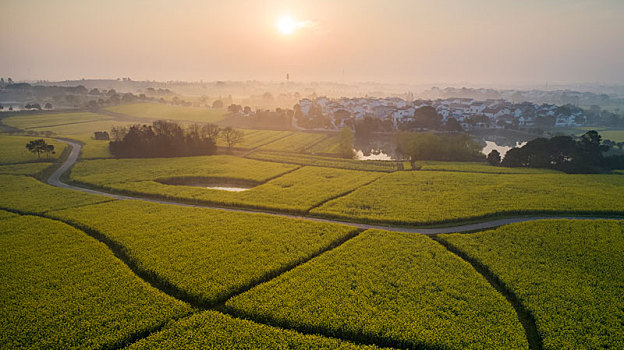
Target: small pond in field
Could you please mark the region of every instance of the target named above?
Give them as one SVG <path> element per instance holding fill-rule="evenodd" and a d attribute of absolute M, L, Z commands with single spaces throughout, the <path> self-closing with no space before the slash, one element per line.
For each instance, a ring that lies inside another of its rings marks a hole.
<path fill-rule="evenodd" d="M 240 192 L 249 190 L 251 188 L 233 187 L 223 186 L 209 185 L 211 186 L 206 186 L 203 188 L 212 189 L 225 191 L 236 192 Z"/>
<path fill-rule="evenodd" d="M 259 183 L 237 179 L 210 178 L 202 177 L 181 177 L 179 178 L 172 178 L 156 180 L 157 182 L 168 185 L 181 186 L 187 186 L 233 192 L 240 192 L 249 190 L 258 185 Z"/>

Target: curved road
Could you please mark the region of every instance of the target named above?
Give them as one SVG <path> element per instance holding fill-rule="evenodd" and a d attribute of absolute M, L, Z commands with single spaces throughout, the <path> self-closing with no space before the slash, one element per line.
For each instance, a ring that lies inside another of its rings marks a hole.
<path fill-rule="evenodd" d="M 378 229 L 401 232 L 426 234 L 428 235 L 444 233 L 463 232 L 467 232 L 493 228 L 513 223 L 539 220 L 544 219 L 606 219 L 599 217 L 548 216 L 523 217 L 513 218 L 506 218 L 476 223 L 436 228 L 401 227 L 395 226 L 364 224 L 344 221 L 324 219 L 305 216 L 245 209 L 239 209 L 227 208 L 205 205 L 200 205 L 188 204 L 164 200 L 113 194 L 67 184 L 61 181 L 60 177 L 75 164 L 79 157 L 82 146 L 75 142 L 64 139 L 56 139 L 71 147 L 71 152 L 65 161 L 47 180 L 48 184 L 54 186 L 108 197 L 116 199 L 129 200 L 139 200 L 156 203 L 174 205 L 188 207 L 207 208 L 235 212 L 271 215 L 290 218 L 309 220 L 317 222 L 342 224 L 363 229 Z M 619 221 L 623 218 L 617 218 Z"/>

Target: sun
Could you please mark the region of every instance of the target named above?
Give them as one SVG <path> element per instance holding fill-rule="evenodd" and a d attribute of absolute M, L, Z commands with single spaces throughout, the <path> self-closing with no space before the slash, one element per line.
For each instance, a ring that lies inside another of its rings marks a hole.
<path fill-rule="evenodd" d="M 298 27 L 298 23 L 291 17 L 287 15 L 284 15 L 277 20 L 276 25 L 276 26 L 278 30 L 281 34 L 286 36 L 291 35 L 295 32 Z"/>

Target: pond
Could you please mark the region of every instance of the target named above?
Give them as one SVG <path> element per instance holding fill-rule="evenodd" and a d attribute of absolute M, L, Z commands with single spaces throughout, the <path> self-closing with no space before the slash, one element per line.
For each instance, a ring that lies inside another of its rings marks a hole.
<path fill-rule="evenodd" d="M 249 190 L 260 184 L 252 181 L 238 179 L 211 178 L 209 177 L 173 177 L 175 178 L 160 179 L 156 180 L 157 182 L 168 185 L 199 187 L 201 188 L 217 190 L 233 192 L 240 192 Z"/>
<path fill-rule="evenodd" d="M 485 140 L 485 143 L 487 145 L 483 148 L 481 152 L 486 155 L 488 155 L 491 151 L 496 150 L 500 153 L 501 157 L 504 157 L 507 152 L 512 148 L 516 147 L 520 147 L 524 146 L 527 142 L 525 141 L 519 142 L 521 141 L 515 141 L 515 145 L 511 146 L 503 144 L 498 144 L 494 141 L 489 141 Z"/>

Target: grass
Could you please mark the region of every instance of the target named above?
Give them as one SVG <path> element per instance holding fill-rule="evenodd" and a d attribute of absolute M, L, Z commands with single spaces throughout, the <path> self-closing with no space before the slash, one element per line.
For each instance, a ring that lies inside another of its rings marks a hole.
<path fill-rule="evenodd" d="M 354 190 L 378 178 L 382 173 L 313 167 L 304 167 L 242 192 L 233 192 L 204 188 L 196 186 L 172 185 L 163 184 L 152 180 L 148 181 L 126 182 L 99 185 L 106 189 L 136 195 L 145 195 L 181 201 L 230 206 L 284 211 L 294 213 L 302 213 L 329 200 Z"/>
<path fill-rule="evenodd" d="M 339 135 L 331 135 L 320 142 L 308 148 L 308 151 L 313 154 L 319 153 L 324 154 L 339 154 Z"/>
<path fill-rule="evenodd" d="M 257 130 L 241 129 L 244 133 L 244 138 L 242 142 L 235 145 L 235 148 L 246 149 L 253 149 L 263 145 L 274 141 L 292 134 L 291 132 L 285 131 Z M 217 144 L 220 147 L 227 147 L 227 144 L 219 137 Z"/>
<path fill-rule="evenodd" d="M 46 162 L 38 162 L 34 163 L 26 163 L 0 166 L 0 174 L 5 175 L 27 175 L 34 176 L 40 173 L 44 170 L 51 166 L 54 163 Z"/>
<path fill-rule="evenodd" d="M 45 131 L 47 129 L 45 128 L 69 125 L 103 121 L 112 119 L 112 117 L 97 114 L 88 112 L 78 112 L 78 113 L 40 114 L 33 114 L 8 117 L 2 120 L 4 124 L 24 130 L 41 130 Z"/>
<path fill-rule="evenodd" d="M 122 247 L 131 264 L 139 274 L 147 276 L 169 294 L 196 305 L 207 306 L 214 305 L 256 284 L 271 278 L 323 251 L 354 234 L 353 228 L 334 224 L 325 224 L 259 214 L 249 214 L 207 209 L 192 208 L 133 201 L 114 201 L 106 203 L 52 212 L 47 215 L 99 232 L 110 243 Z"/>
<path fill-rule="evenodd" d="M 228 301 L 226 306 L 231 312 L 260 321 L 307 331 L 402 348 L 449 349 L 528 349 L 523 329 L 513 309 L 495 289 L 467 263 L 450 253 L 442 246 L 425 236 L 375 230 L 369 230 L 350 240 L 339 247 L 274 279 Z"/>
<path fill-rule="evenodd" d="M 260 147 L 261 150 L 265 150 L 276 151 L 300 153 L 301 152 L 308 151 L 308 147 L 314 144 L 319 142 L 328 137 L 326 134 L 312 133 L 307 133 L 299 132 L 270 143 Z"/>
<path fill-rule="evenodd" d="M 55 148 L 55 153 L 49 155 L 43 154 L 38 158 L 36 154 L 31 153 L 26 147 L 27 143 L 33 140 L 42 139 L 42 137 L 34 136 L 0 136 L 0 164 L 9 164 L 33 162 L 49 162 L 58 159 L 63 152 L 66 144 L 47 138 L 43 138 L 47 143 L 53 145 Z"/>
<path fill-rule="evenodd" d="M 293 170 L 298 167 L 291 165 L 265 162 L 223 155 L 221 156 L 211 156 L 168 158 L 130 159 L 103 159 L 83 161 L 75 165 L 71 172 L 71 180 L 89 184 L 104 185 L 115 183 L 125 183 L 173 178 L 196 177 L 245 180 L 259 183 Z"/>
<path fill-rule="evenodd" d="M 221 349 L 308 349 L 378 349 L 373 346 L 360 346 L 335 339 L 312 335 L 304 335 L 290 330 L 286 330 L 251 322 L 246 320 L 238 319 L 212 311 L 206 311 L 177 322 L 157 333 L 130 346 L 128 350 L 145 349 L 178 349 L 182 350 Z"/>
<path fill-rule="evenodd" d="M 81 151 L 81 159 L 92 159 L 111 158 L 112 156 L 109 151 L 109 141 L 105 140 L 97 140 L 93 139 L 93 134 L 85 134 L 81 135 L 67 135 L 68 138 L 82 142 L 84 144 Z"/>
<path fill-rule="evenodd" d="M 31 177 L 10 175 L 0 175 L 0 203 L 0 208 L 16 210 L 22 212 L 39 214 L 52 210 L 97 203 L 110 200 L 109 198 L 61 188 L 53 187 L 38 181 Z"/>
<path fill-rule="evenodd" d="M 332 168 L 369 171 L 392 172 L 398 170 L 398 166 L 396 162 L 384 161 L 362 161 L 358 160 L 301 154 L 280 152 L 260 151 L 256 151 L 246 156 L 248 158 L 268 161 L 302 165 L 308 165 Z"/>
<path fill-rule="evenodd" d="M 545 169 L 521 168 L 513 168 L 492 166 L 485 163 L 473 162 L 456 162 L 434 161 L 417 161 L 413 163 L 416 170 L 439 171 L 477 172 L 478 173 L 507 174 L 536 174 L 557 173 L 561 173 L 555 170 Z"/>
<path fill-rule="evenodd" d="M 115 106 L 106 108 L 109 111 L 139 118 L 172 120 L 200 122 L 208 122 L 215 123 L 225 118 L 227 111 L 223 109 L 212 109 L 192 107 L 184 107 L 166 104 L 154 103 L 138 103 L 134 104 L 128 104 Z"/>
<path fill-rule="evenodd" d="M 545 349 L 585 349 L 624 348 L 624 298 L 624 271 L 622 267 L 621 258 L 624 253 L 624 223 L 615 221 L 547 220 L 509 225 L 490 231 L 465 235 L 459 234 L 441 235 L 440 238 L 480 264 L 484 265 L 501 281 L 516 294 L 533 315 Z"/>
<path fill-rule="evenodd" d="M 560 213 L 583 214 L 624 214 L 624 196 L 614 195 L 624 192 L 624 177 L 612 175 L 584 175 L 538 174 L 528 175 L 510 174 L 506 175 L 452 172 L 427 172 L 411 171 L 392 173 L 345 196 L 329 202 L 313 210 L 314 214 L 361 221 L 406 224 L 428 224 L 449 222 L 480 218 L 495 215 L 511 215 Z"/>
<path fill-rule="evenodd" d="M 88 349 L 113 348 L 130 342 L 146 332 L 153 330 L 169 320 L 186 315 L 191 311 L 190 307 L 162 293 L 136 277 L 129 268 L 116 258 L 107 247 L 72 227 L 56 221 L 32 216 L 22 216 L 0 220 L 0 271 L 0 330 L 0 349 L 66 349 L 73 348 Z"/>

